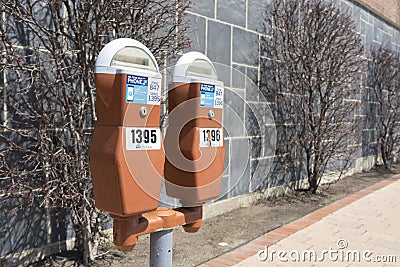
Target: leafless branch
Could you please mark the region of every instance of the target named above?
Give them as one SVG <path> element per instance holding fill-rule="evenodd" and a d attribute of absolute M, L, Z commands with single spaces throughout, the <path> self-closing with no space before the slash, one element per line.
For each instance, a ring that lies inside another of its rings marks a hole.
<path fill-rule="evenodd" d="M 323 174 L 335 171 L 341 173 L 349 166 L 356 152 L 359 131 L 357 131 L 360 99 L 360 77 L 364 70 L 365 61 L 362 57 L 363 47 L 350 17 L 344 14 L 333 4 L 328 1 L 314 0 L 286 1 L 275 1 L 268 7 L 264 32 L 267 40 L 262 45 L 262 49 L 268 63 L 263 66 L 262 73 L 274 81 L 267 81 L 262 85 L 267 97 L 273 101 L 278 131 L 278 147 L 277 155 L 281 157 L 280 170 L 288 175 L 303 176 L 308 179 L 309 190 L 315 194 Z"/>
<path fill-rule="evenodd" d="M 90 173 L 88 163 L 88 150 L 95 121 L 95 93 L 93 74 L 96 57 L 105 44 L 115 38 L 124 37 L 133 38 L 144 43 L 161 63 L 164 59 L 181 52 L 190 45 L 186 32 L 188 27 L 182 18 L 190 3 L 185 0 L 162 0 L 98 1 L 84 0 L 80 1 L 58 0 L 37 1 L 33 0 L 1 0 L 0 8 L 5 14 L 0 33 L 0 48 L 2 52 L 0 71 L 6 79 L 0 83 L 2 96 L 0 106 L 8 109 L 8 115 L 0 127 L 0 177 L 6 177 L 1 180 L 0 193 L 3 199 L 16 196 L 14 192 L 25 192 L 18 197 L 27 199 L 26 205 L 32 204 L 32 199 L 37 199 L 46 208 L 66 209 L 70 213 L 76 236 L 85 264 L 96 257 L 96 250 L 101 231 L 100 212 L 94 207 Z"/>

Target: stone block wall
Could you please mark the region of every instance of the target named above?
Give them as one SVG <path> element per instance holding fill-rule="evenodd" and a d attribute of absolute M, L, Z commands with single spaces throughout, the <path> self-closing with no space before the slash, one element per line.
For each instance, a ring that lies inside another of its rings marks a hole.
<path fill-rule="evenodd" d="M 225 101 L 235 110 L 237 115 L 245 122 L 243 128 L 239 127 L 225 138 L 228 163 L 225 170 L 223 186 L 231 187 L 236 181 L 241 180 L 230 192 L 220 197 L 227 198 L 252 192 L 255 184 L 260 186 L 261 182 L 256 180 L 264 179 L 263 183 L 268 187 L 283 184 L 281 180 L 274 180 L 265 173 L 261 176 L 258 172 L 256 177 L 252 176 L 254 169 L 263 165 L 266 171 L 271 163 L 270 154 L 263 153 L 264 147 L 260 147 L 260 143 L 267 145 L 268 136 L 262 136 L 251 132 L 252 126 L 251 113 L 248 109 L 257 104 L 261 105 L 268 104 L 267 100 L 260 98 L 255 89 L 245 83 L 250 80 L 257 81 L 268 78 L 261 75 L 260 70 L 261 64 L 268 64 L 268 56 L 260 50 L 260 42 L 269 37 L 262 35 L 263 23 L 267 4 L 272 0 L 200 0 L 194 2 L 186 17 L 190 21 L 191 29 L 192 50 L 205 53 L 214 62 L 223 64 L 229 67 L 218 73 L 229 91 L 225 97 Z M 365 56 L 369 58 L 371 46 L 382 44 L 400 52 L 400 32 L 395 23 L 399 16 L 398 1 L 394 0 L 384 1 L 363 0 L 357 1 L 335 0 L 336 4 L 344 11 L 352 15 L 365 47 Z M 377 136 L 373 121 L 369 121 L 366 116 L 368 112 L 373 112 L 376 104 L 371 96 L 372 90 L 366 86 L 365 79 L 361 83 L 362 104 L 363 108 L 358 116 L 363 117 L 362 139 L 359 144 L 359 157 L 363 158 L 378 155 Z M 224 111 L 224 123 L 230 125 L 232 118 L 230 111 Z M 247 144 L 251 150 L 247 155 L 243 155 L 246 151 L 241 148 Z M 247 163 L 244 171 L 241 163 L 245 158 Z M 236 73 L 242 73 L 249 78 L 242 77 Z M 380 17 L 383 13 L 386 17 Z"/>

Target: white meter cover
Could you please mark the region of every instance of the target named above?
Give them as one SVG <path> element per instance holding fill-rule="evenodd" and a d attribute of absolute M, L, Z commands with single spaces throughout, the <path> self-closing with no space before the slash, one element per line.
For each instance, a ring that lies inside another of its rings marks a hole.
<path fill-rule="evenodd" d="M 179 83 L 200 83 L 200 108 L 215 109 L 223 109 L 224 90 L 224 86 L 223 82 L 218 80 L 217 72 L 212 62 L 203 54 L 199 52 L 190 52 L 183 55 L 178 61 L 175 66 L 172 79 L 172 82 Z"/>
<path fill-rule="evenodd" d="M 172 79 L 172 82 L 186 82 L 207 81 L 218 82 L 218 77 L 215 68 L 211 61 L 203 54 L 199 52 L 190 52 L 183 55 L 178 61 L 175 66 Z"/>
<path fill-rule="evenodd" d="M 138 70 L 148 71 L 158 73 L 159 71 L 158 66 L 154 57 L 149 49 L 144 45 L 138 41 L 128 38 L 121 38 L 110 42 L 101 50 L 97 59 L 95 66 L 95 73 L 105 73 L 114 74 L 124 70 L 128 71 L 133 69 Z"/>

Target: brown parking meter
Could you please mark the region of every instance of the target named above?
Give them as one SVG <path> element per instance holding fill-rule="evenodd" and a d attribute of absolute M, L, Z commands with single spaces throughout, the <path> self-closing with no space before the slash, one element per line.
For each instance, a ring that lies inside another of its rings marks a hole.
<path fill-rule="evenodd" d="M 172 82 L 169 86 L 168 96 L 169 124 L 164 142 L 166 157 L 164 174 L 166 182 L 166 194 L 180 200 L 184 206 L 198 206 L 209 200 L 217 198 L 220 193 L 222 177 L 224 166 L 225 152 L 222 123 L 224 87 L 222 82 L 218 80 L 217 74 L 214 66 L 206 56 L 198 52 L 190 52 L 185 54 L 178 60 L 173 73 Z"/>
<path fill-rule="evenodd" d="M 149 49 L 135 39 L 121 38 L 108 43 L 100 52 L 95 66 L 95 78 L 97 98 L 96 105 L 97 122 L 89 152 L 95 203 L 98 208 L 115 216 L 127 217 L 155 210 L 158 205 L 163 173 L 164 157 L 162 138 L 159 125 L 160 117 L 161 76 L 155 59 Z"/>
<path fill-rule="evenodd" d="M 136 244 L 140 235 L 151 234 L 180 225 L 188 232 L 197 232 L 202 225 L 202 207 L 184 208 L 171 209 L 166 207 L 158 207 L 165 159 L 162 138 L 160 130 L 161 76 L 155 59 L 147 47 L 135 40 L 126 38 L 121 38 L 108 43 L 100 52 L 95 66 L 96 100 L 96 113 L 98 118 L 89 152 L 90 162 L 95 203 L 99 209 L 109 212 L 113 218 L 113 242 L 119 250 L 126 251 L 131 250 Z"/>

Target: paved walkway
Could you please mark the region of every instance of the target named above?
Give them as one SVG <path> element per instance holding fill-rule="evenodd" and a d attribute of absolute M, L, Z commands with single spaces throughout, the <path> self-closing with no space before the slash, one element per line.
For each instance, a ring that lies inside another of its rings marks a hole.
<path fill-rule="evenodd" d="M 201 267 L 250 266 L 392 266 L 400 266 L 400 175 L 396 175 L 360 191 L 343 199 L 339 200 L 300 219 L 272 231 L 236 249 L 201 265 Z"/>

